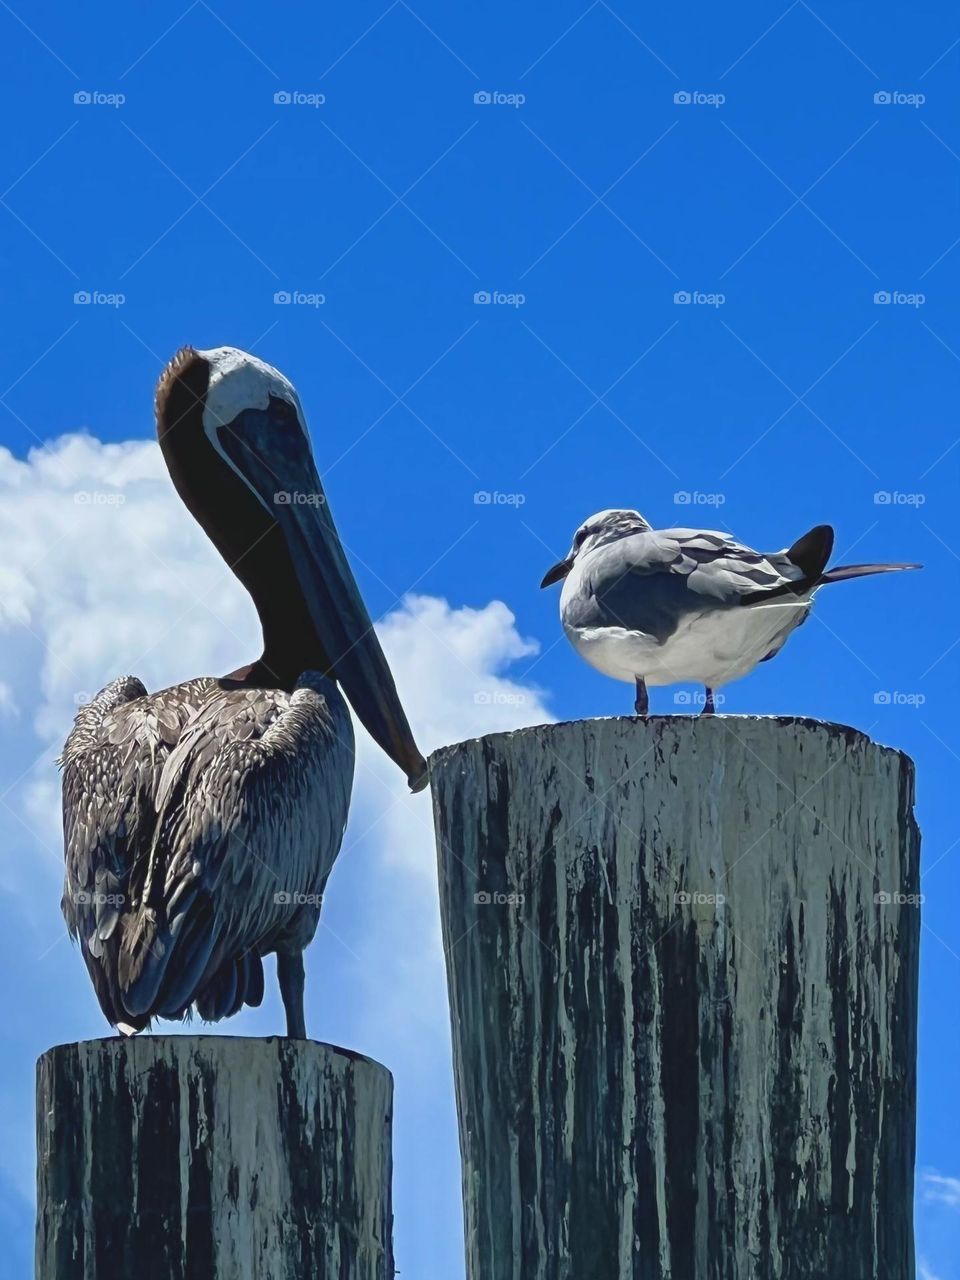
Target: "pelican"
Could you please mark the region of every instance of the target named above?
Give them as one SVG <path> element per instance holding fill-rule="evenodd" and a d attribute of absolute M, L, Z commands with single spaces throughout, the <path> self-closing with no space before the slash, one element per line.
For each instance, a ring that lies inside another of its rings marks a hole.
<path fill-rule="evenodd" d="M 572 645 L 588 663 L 608 676 L 636 686 L 635 712 L 646 717 L 649 707 L 647 686 L 693 681 L 705 687 L 703 713 L 713 714 L 715 689 L 744 676 L 779 652 L 792 631 L 808 617 L 815 592 L 826 584 L 872 575 L 921 568 L 914 563 L 874 563 L 827 567 L 835 537 L 831 525 L 817 525 L 784 550 L 761 554 L 724 532 L 685 528 L 655 529 L 633 509 L 608 509 L 590 517 L 577 529 L 568 555 L 547 571 L 541 589 L 563 580 L 560 604 L 562 626 Z"/>
<path fill-rule="evenodd" d="M 105 1017 L 127 1035 L 143 1029 L 155 1018 L 219 1020 L 263 1000 L 263 956 L 274 952 L 289 1037 L 305 1038 L 303 952 L 316 932 L 325 885 L 344 836 L 353 776 L 354 736 L 346 699 L 378 745 L 404 771 L 412 791 L 427 785 L 426 765 L 414 741 L 387 663 L 341 546 L 314 463 L 299 399 L 291 383 L 278 371 L 236 348 L 197 350 L 186 346 L 169 363 L 157 384 L 156 417 L 160 448 L 177 493 L 255 602 L 264 646 L 259 659 L 221 678 L 203 676 L 149 695 L 140 680 L 128 675 L 114 681 L 78 711 L 62 755 L 65 857 L 64 918 L 79 946 Z"/>

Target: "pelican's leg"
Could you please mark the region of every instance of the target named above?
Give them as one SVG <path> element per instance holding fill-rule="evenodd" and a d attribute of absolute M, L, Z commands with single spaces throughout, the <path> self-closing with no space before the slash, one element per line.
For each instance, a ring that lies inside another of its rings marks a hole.
<path fill-rule="evenodd" d="M 636 690 L 635 711 L 638 716 L 643 717 L 647 717 L 649 710 L 649 698 L 644 678 L 640 676 L 636 676 Z"/>
<path fill-rule="evenodd" d="M 290 953 L 277 952 L 277 971 L 279 984 L 287 1021 L 287 1034 L 288 1038 L 306 1039 L 304 1008 L 304 994 L 305 978 L 302 950 Z"/>
<path fill-rule="evenodd" d="M 715 714 L 714 696 L 712 688 L 705 686 L 705 702 L 700 714 L 703 715 L 711 715 Z"/>

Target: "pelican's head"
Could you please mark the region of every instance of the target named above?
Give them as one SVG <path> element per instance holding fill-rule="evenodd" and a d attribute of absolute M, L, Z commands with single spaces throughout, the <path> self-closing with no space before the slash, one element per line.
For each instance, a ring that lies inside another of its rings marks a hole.
<path fill-rule="evenodd" d="M 300 662 L 321 667 L 340 683 L 355 712 L 377 743 L 405 772 L 413 788 L 426 784 L 426 765 L 415 744 L 385 658 L 344 553 L 316 469 L 299 400 L 292 384 L 279 371 L 235 347 L 200 350 L 186 347 L 176 355 L 159 380 L 156 401 L 158 437 L 169 472 L 182 499 L 254 598 L 264 630 L 265 650 L 290 656 L 285 680 L 300 673 L 291 669 Z"/>
<path fill-rule="evenodd" d="M 585 555 L 597 547 L 632 534 L 650 531 L 651 527 L 638 511 L 627 509 L 608 509 L 593 515 L 581 524 L 575 533 L 571 547 L 566 557 L 548 570 L 541 582 L 541 589 L 566 578 L 578 557 Z"/>

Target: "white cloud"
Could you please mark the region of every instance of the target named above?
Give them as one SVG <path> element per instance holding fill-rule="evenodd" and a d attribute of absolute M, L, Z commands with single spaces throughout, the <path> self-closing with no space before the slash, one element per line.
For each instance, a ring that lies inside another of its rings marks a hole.
<path fill-rule="evenodd" d="M 21 717 L 13 776 L 41 755 L 41 765 L 30 771 L 21 812 L 45 846 L 59 846 L 58 776 L 46 765 L 58 751 L 77 706 L 119 673 L 133 673 L 154 689 L 197 674 L 226 672 L 259 653 L 259 632 L 253 605 L 174 494 L 157 447 L 148 441 L 108 445 L 86 435 L 65 436 L 21 461 L 0 449 L 0 542 L 7 554 L 0 576 L 0 715 Z M 497 600 L 481 608 L 455 608 L 437 597 L 410 596 L 378 628 L 422 751 L 453 740 L 549 719 L 540 693 L 505 674 L 510 663 L 535 654 L 537 645 L 517 634 L 510 609 Z M 401 774 L 365 736 L 361 736 L 356 798 L 373 819 L 386 820 L 392 836 L 383 849 L 387 862 L 420 872 L 433 865 L 405 815 L 393 817 L 390 805 L 407 798 Z"/>
<path fill-rule="evenodd" d="M 925 1259 L 918 1257 L 917 1264 L 917 1280 L 944 1280 L 941 1276 L 933 1272 L 929 1267 Z"/>
<path fill-rule="evenodd" d="M 923 1170 L 920 1175 L 920 1188 L 922 1199 L 926 1202 L 942 1203 L 954 1208 L 960 1207 L 960 1178 L 945 1176 L 933 1170 Z"/>
<path fill-rule="evenodd" d="M 227 672 L 259 653 L 259 627 L 250 601 L 176 497 L 154 443 L 105 444 L 86 435 L 63 437 L 21 461 L 0 449 L 0 679 L 0 882 L 17 927 L 7 939 L 23 971 L 10 975 L 20 984 L 5 1013 L 26 1057 L 59 1040 L 106 1033 L 75 952 L 63 941 L 58 906 L 62 869 L 57 756 L 79 700 L 128 671 L 155 689 L 194 675 Z M 308 955 L 308 1023 L 313 1034 L 355 1046 L 386 1061 L 397 1077 L 398 1169 L 411 1172 L 410 1186 L 433 1184 L 442 1171 L 451 1222 L 458 1220 L 455 1134 L 450 1103 L 439 1120 L 437 1095 L 450 1093 L 449 1031 L 437 908 L 435 855 L 428 793 L 411 798 L 399 770 L 361 734 L 351 820 L 316 943 Z M 407 711 L 424 753 L 451 741 L 550 719 L 541 692 L 510 673 L 511 664 L 533 657 L 537 646 L 517 633 L 513 614 L 499 601 L 468 609 L 429 596 L 412 596 L 387 615 L 379 629 Z M 32 1106 L 25 1075 L 22 1093 L 0 1098 L 0 1111 L 25 1133 L 0 1161 L 19 1186 L 29 1184 L 27 1125 Z M 280 1030 L 275 992 L 260 1011 L 244 1012 L 227 1030 L 266 1035 Z M 425 1114 L 437 1132 L 403 1141 Z"/>

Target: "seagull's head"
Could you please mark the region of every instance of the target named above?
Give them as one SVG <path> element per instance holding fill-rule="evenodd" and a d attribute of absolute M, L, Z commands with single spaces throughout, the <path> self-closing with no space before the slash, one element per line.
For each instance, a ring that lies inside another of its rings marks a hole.
<path fill-rule="evenodd" d="M 540 585 L 544 588 L 563 579 L 569 574 L 577 559 L 601 546 L 631 535 L 650 531 L 652 526 L 634 509 L 608 509 L 592 515 L 580 525 L 576 532 L 568 555 L 548 570 Z"/>

